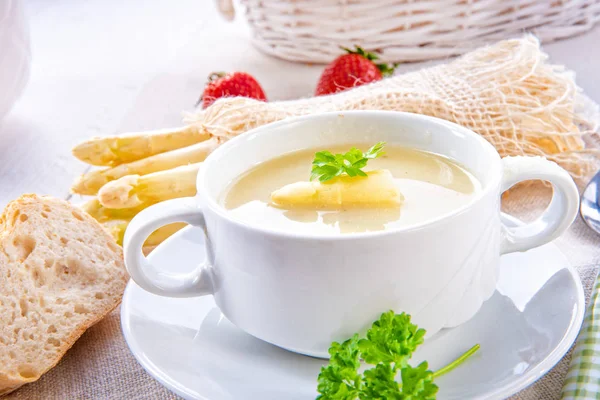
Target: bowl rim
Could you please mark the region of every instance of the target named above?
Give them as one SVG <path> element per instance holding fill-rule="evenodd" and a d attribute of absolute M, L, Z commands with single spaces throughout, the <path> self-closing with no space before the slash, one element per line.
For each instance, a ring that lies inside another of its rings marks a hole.
<path fill-rule="evenodd" d="M 198 173 L 196 182 L 197 192 L 196 199 L 203 211 L 207 208 L 220 218 L 237 227 L 254 233 L 268 236 L 321 241 L 331 241 L 365 239 L 410 232 L 425 229 L 463 214 L 489 195 L 494 190 L 498 190 L 502 176 L 501 157 L 495 148 L 480 135 L 465 127 L 443 119 L 414 113 L 394 111 L 372 110 L 352 110 L 350 111 L 338 111 L 318 113 L 288 118 L 260 126 L 243 133 L 229 140 L 220 146 L 207 157 Z M 456 130 L 476 141 L 492 156 L 490 160 L 490 167 L 495 169 L 489 181 L 482 185 L 481 190 L 466 203 L 455 209 L 432 219 L 410 225 L 376 231 L 359 232 L 339 234 L 330 234 L 303 232 L 294 232 L 289 230 L 279 229 L 247 223 L 237 219 L 204 190 L 206 178 L 206 171 L 217 157 L 235 146 L 239 146 L 242 142 L 253 140 L 255 137 L 291 124 L 296 124 L 316 119 L 327 119 L 335 117 L 342 117 L 347 115 L 361 115 L 365 118 L 392 117 L 401 120 L 426 121 L 438 125 L 444 129 Z"/>

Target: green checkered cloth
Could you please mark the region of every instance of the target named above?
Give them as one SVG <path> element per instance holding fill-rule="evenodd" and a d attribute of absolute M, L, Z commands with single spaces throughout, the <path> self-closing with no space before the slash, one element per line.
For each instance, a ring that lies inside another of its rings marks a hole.
<path fill-rule="evenodd" d="M 572 357 L 571 365 L 563 386 L 562 395 L 562 400 L 595 400 L 600 399 L 600 277 L 598 277 L 594 288 L 590 302 Z"/>

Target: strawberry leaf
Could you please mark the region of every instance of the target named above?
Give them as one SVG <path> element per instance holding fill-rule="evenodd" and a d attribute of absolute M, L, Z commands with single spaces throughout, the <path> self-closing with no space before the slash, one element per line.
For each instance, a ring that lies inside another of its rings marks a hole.
<path fill-rule="evenodd" d="M 360 47 L 355 45 L 355 49 L 354 50 L 344 47 L 340 47 L 349 54 L 356 54 L 361 56 L 371 61 L 379 60 L 380 58 L 378 54 L 373 52 L 368 52 L 364 50 L 364 49 Z M 373 63 L 379 70 L 383 76 L 390 76 L 394 73 L 395 69 L 400 63 L 387 64 L 381 63 Z"/>

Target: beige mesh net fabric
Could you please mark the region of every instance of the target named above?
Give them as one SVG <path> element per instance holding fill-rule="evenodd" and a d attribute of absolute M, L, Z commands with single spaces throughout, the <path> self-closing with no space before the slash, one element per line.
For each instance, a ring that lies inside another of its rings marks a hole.
<path fill-rule="evenodd" d="M 467 127 L 483 136 L 496 147 L 501 155 L 543 155 L 563 166 L 577 179 L 586 178 L 595 167 L 599 150 L 586 145 L 585 138 L 595 132 L 598 126 L 598 107 L 583 95 L 575 83 L 573 74 L 562 67 L 548 63 L 546 54 L 541 51 L 538 40 L 531 35 L 521 39 L 509 40 L 476 50 L 448 63 L 390 78 L 333 95 L 296 100 L 265 103 L 245 98 L 227 98 L 219 100 L 206 110 L 186 115 L 185 122 L 197 124 L 213 135 L 227 139 L 253 128 L 289 117 L 319 112 L 349 110 L 391 110 L 418 113 L 445 119 Z"/>

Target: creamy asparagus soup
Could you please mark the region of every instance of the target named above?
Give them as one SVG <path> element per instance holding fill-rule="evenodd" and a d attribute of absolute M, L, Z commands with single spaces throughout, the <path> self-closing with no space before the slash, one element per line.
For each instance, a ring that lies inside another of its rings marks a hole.
<path fill-rule="evenodd" d="M 379 144 L 369 149 L 369 145 L 343 146 L 329 148 L 324 152 L 320 149 L 310 149 L 294 152 L 264 162 L 256 166 L 231 183 L 220 201 L 236 219 L 252 225 L 293 232 L 305 232 L 321 234 L 334 234 L 385 230 L 419 224 L 446 214 L 468 202 L 480 189 L 480 183 L 470 172 L 447 157 L 423 151 L 390 145 Z"/>

